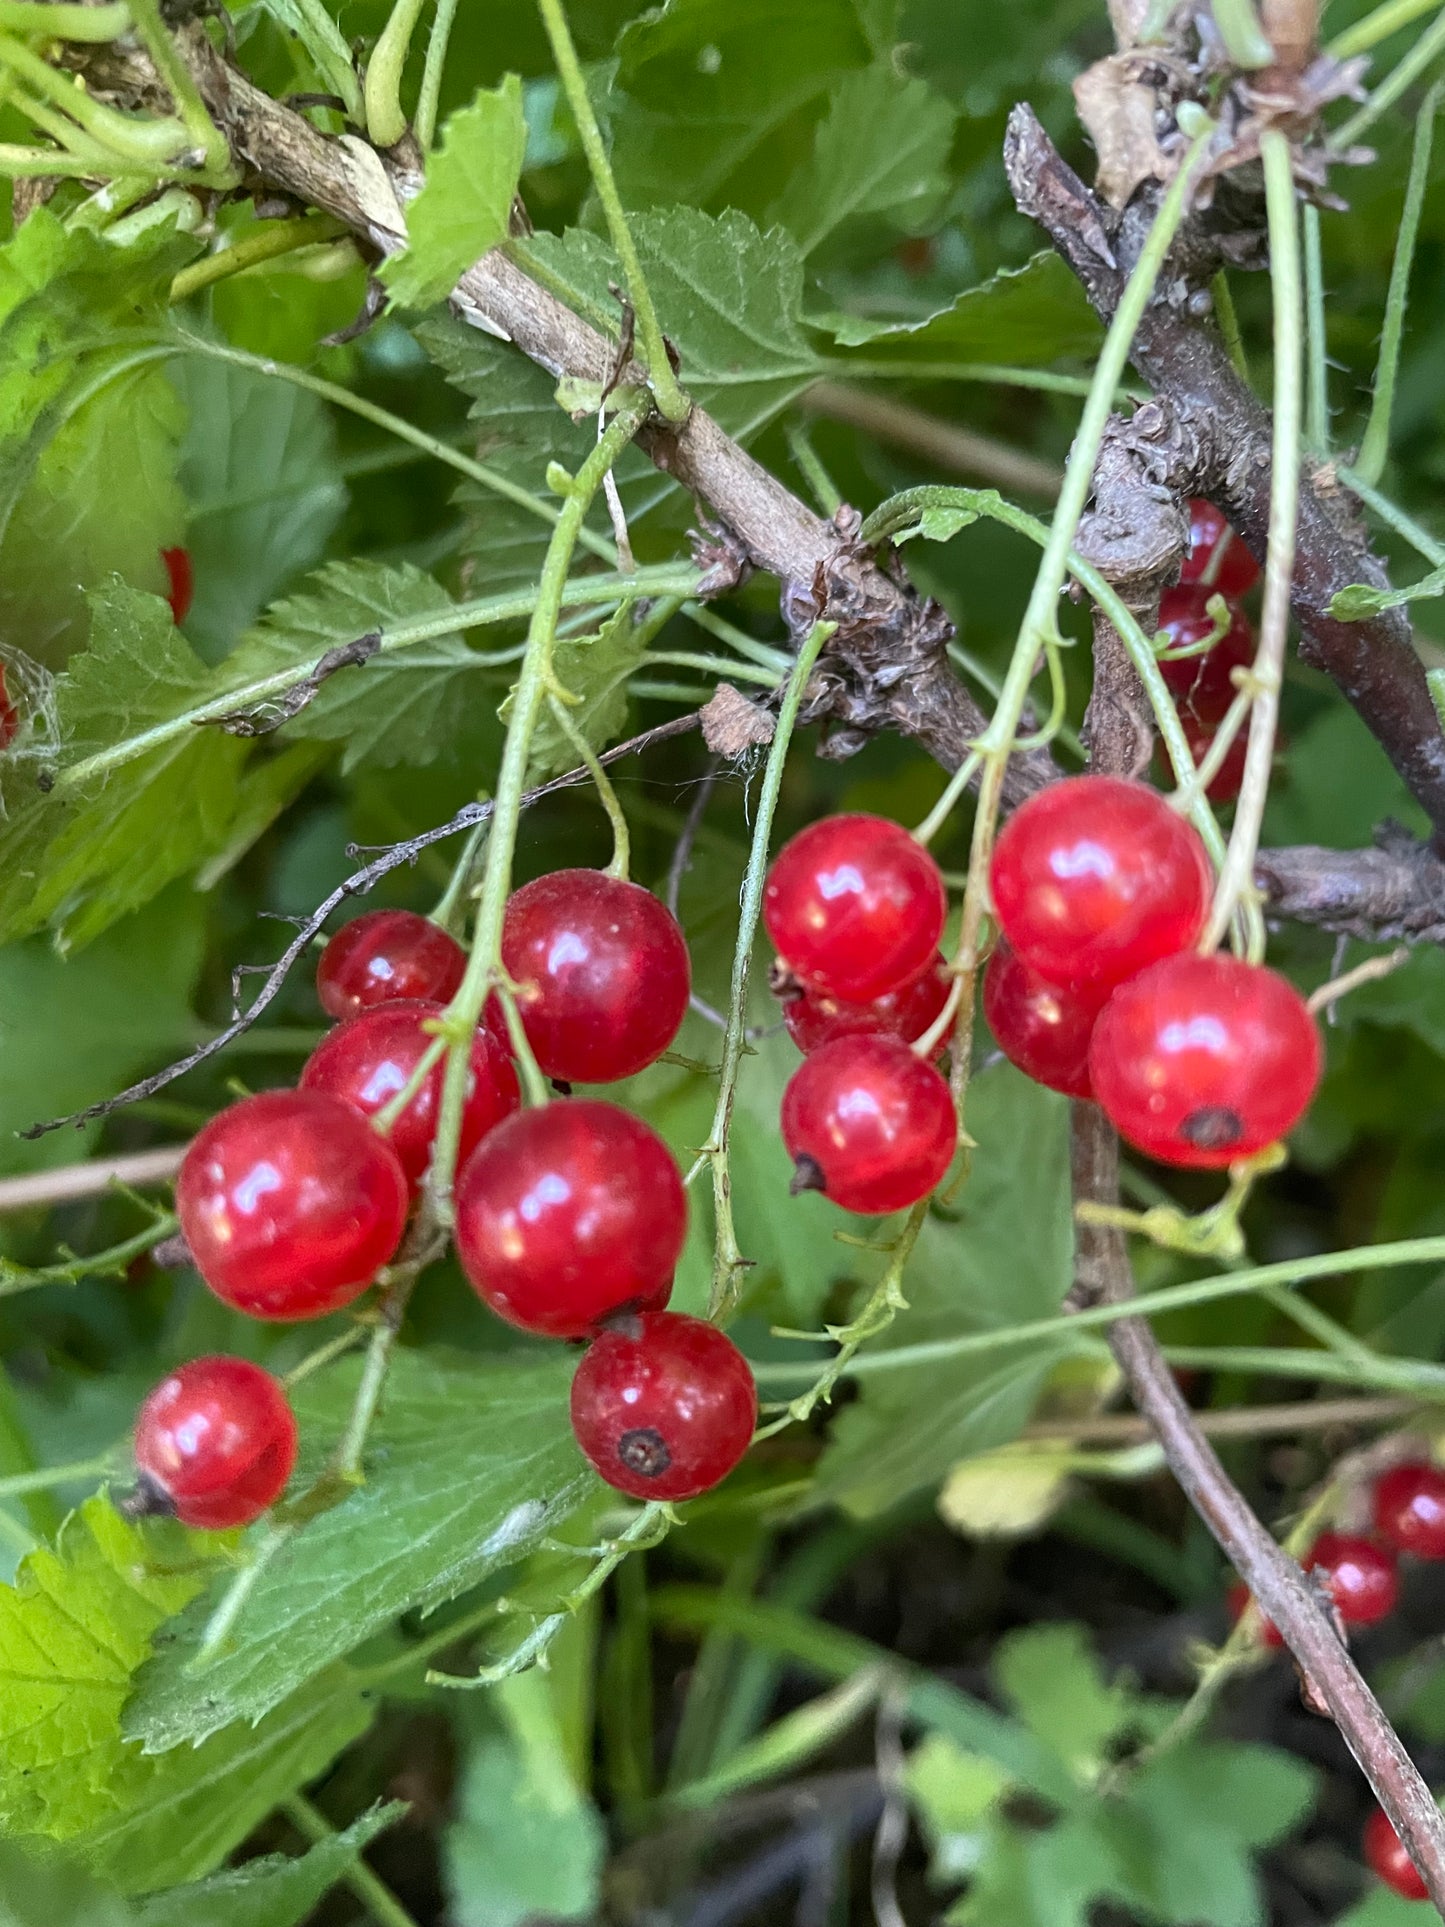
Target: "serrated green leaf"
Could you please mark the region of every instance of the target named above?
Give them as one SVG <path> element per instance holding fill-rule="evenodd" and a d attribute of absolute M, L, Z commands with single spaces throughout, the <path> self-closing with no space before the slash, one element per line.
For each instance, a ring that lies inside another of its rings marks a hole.
<path fill-rule="evenodd" d="M 397 1822 L 407 1810 L 402 1803 L 375 1806 L 342 1831 L 318 1843 L 297 1859 L 269 1855 L 201 1882 L 147 1899 L 134 1908 L 137 1927 L 300 1927 L 326 1893 L 344 1876 L 363 1850 L 381 1831 Z"/>
<path fill-rule="evenodd" d="M 627 683 L 645 657 L 646 636 L 640 636 L 633 607 L 623 606 L 592 636 L 559 641 L 554 651 L 554 671 L 559 684 L 578 701 L 568 709 L 571 722 L 594 750 L 603 749 L 623 733 L 628 711 Z M 577 752 L 550 709 L 545 709 L 532 740 L 528 782 L 536 783 L 577 765 Z M 501 712 L 505 721 L 512 701 L 511 696 Z"/>
<path fill-rule="evenodd" d="M 67 1520 L 54 1549 L 40 1548 L 23 1561 L 14 1587 L 0 1588 L 0 1822 L 13 1833 L 36 1833 L 59 1839 L 82 1832 L 126 1804 L 127 1777 L 137 1763 L 139 1749 L 122 1741 L 120 1712 L 158 1627 L 203 1589 L 218 1548 L 214 1535 L 188 1534 L 173 1525 L 153 1523 L 144 1530 L 123 1520 L 105 1497 L 95 1497 Z"/>
<path fill-rule="evenodd" d="M 442 131 L 442 146 L 428 157 L 425 185 L 407 208 L 408 241 L 404 250 L 385 261 L 379 271 L 397 304 L 424 307 L 445 299 L 463 271 L 506 238 L 526 143 L 521 84 L 516 74 L 508 74 L 496 89 L 479 91 L 469 106 L 449 116 Z"/>
<path fill-rule="evenodd" d="M 1008 1635 L 997 1648 L 992 1669 L 998 1686 L 1031 1731 L 1055 1751 L 1080 1781 L 1092 1782 L 1106 1761 L 1108 1743 L 1135 1723 L 1129 1693 L 1104 1681 L 1085 1629 L 1074 1624 L 1026 1628 Z"/>
<path fill-rule="evenodd" d="M 1390 590 L 1363 584 L 1353 584 L 1333 594 L 1329 613 L 1338 620 L 1353 622 L 1368 620 L 1385 611 L 1417 601 L 1437 598 L 1445 594 L 1445 565 L 1441 565 L 1424 577 L 1400 589 Z"/>
<path fill-rule="evenodd" d="M 429 1611 L 527 1554 L 596 1487 L 578 1456 L 567 1419 L 567 1390 L 573 1363 L 564 1357 L 536 1363 L 404 1351 L 394 1358 L 383 1408 L 368 1445 L 366 1485 L 309 1524 L 270 1563 L 250 1594 L 225 1650 L 200 1674 L 188 1670 L 210 1610 L 205 1600 L 171 1624 L 126 1711 L 126 1730 L 156 1751 L 199 1740 L 237 1720 L 256 1720 L 314 1674 L 407 1611 Z M 294 1401 L 305 1435 L 329 1445 L 342 1430 L 360 1365 L 352 1360 L 297 1386 Z"/>
<path fill-rule="evenodd" d="M 1001 364 L 1032 368 L 1046 367 L 1062 358 L 1093 356 L 1102 337 L 1101 327 L 1074 277 L 1052 251 L 1035 255 L 1022 269 L 1004 271 L 959 295 L 951 305 L 920 323 L 893 324 L 856 316 L 818 317 L 817 325 L 827 327 L 840 348 L 862 348 L 869 362 L 885 361 L 903 370 L 910 364 Z"/>
<path fill-rule="evenodd" d="M 926 224 L 948 191 L 947 167 L 956 116 L 953 108 L 921 80 L 900 80 L 891 67 L 875 66 L 844 78 L 833 94 L 827 116 L 817 129 L 812 157 L 786 186 L 769 217 L 791 230 L 805 256 L 848 221 L 861 216 L 886 216 L 911 228 Z"/>

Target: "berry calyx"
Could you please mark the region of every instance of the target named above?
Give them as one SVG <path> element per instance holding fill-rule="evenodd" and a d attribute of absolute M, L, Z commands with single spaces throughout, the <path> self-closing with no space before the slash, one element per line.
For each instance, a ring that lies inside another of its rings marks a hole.
<path fill-rule="evenodd" d="M 1405 1900 L 1425 1900 L 1429 1898 L 1427 1886 L 1386 1814 L 1378 1807 L 1370 1815 L 1363 1830 L 1362 1843 L 1366 1863 L 1379 1880 Z"/>
<path fill-rule="evenodd" d="M 192 559 L 188 550 L 183 547 L 171 547 L 160 550 L 161 559 L 168 577 L 168 592 L 166 598 L 171 608 L 174 621 L 178 624 L 183 623 L 192 605 L 194 590 L 194 573 Z"/>
<path fill-rule="evenodd" d="M 1231 626 L 1208 650 L 1200 654 L 1159 660 L 1160 672 L 1175 701 L 1183 722 L 1206 726 L 1220 722 L 1237 694 L 1231 672 L 1252 665 L 1257 648 L 1252 627 L 1241 611 L 1231 607 Z M 1199 643 L 1212 634 L 1215 626 L 1206 604 L 1219 591 L 1194 584 L 1166 590 L 1160 598 L 1159 626 L 1173 649 Z"/>
<path fill-rule="evenodd" d="M 1197 835 L 1154 790 L 1140 783 L 1102 776 L 1084 776 L 1053 783 L 1027 800 L 1005 825 L 996 844 L 990 873 L 993 900 L 1003 933 L 1023 962 L 1049 982 L 1103 988 L 1124 981 L 1160 958 L 1191 947 L 1204 925 L 1212 885 L 1207 855 Z"/>
<path fill-rule="evenodd" d="M 180 1169 L 175 1197 L 182 1231 L 196 1267 L 216 1296 L 244 1313 L 267 1320 L 309 1319 L 340 1308 L 358 1297 L 396 1250 L 405 1222 L 409 1197 L 407 1182 L 395 1153 L 352 1108 L 327 1092 L 271 1091 L 242 1100 L 214 1117 L 193 1140 Z"/>
<path fill-rule="evenodd" d="M 1373 1495 L 1373 1519 L 1376 1530 L 1391 1547 L 1425 1560 L 1445 1560 L 1445 1471 L 1427 1462 L 1408 1462 L 1389 1469 L 1376 1482 Z"/>
<path fill-rule="evenodd" d="M 449 1001 L 462 982 L 466 965 L 465 953 L 448 933 L 427 919 L 406 910 L 379 910 L 363 914 L 342 926 L 327 942 L 317 966 L 317 991 L 322 1007 L 332 1019 L 344 1019 L 376 1005 L 399 1000 Z"/>
<path fill-rule="evenodd" d="M 283 1491 L 293 1469 L 297 1450 L 297 1425 L 282 1384 L 260 1367 L 236 1356 L 217 1355 L 200 1358 L 179 1367 L 151 1391 L 140 1408 L 134 1438 L 134 1455 L 141 1485 L 139 1509 L 166 1510 L 190 1528 L 221 1529 L 247 1525 L 267 1510 Z"/>
<path fill-rule="evenodd" d="M 301 1088 L 329 1092 L 368 1120 L 387 1106 L 406 1087 L 436 1035 L 423 1027 L 444 1014 L 440 1002 L 400 1001 L 379 1005 L 343 1022 L 328 1034 L 306 1063 L 300 1078 Z M 520 1106 L 520 1090 L 511 1059 L 485 1028 L 479 1028 L 473 1039 L 460 1128 L 459 1161 L 465 1159 L 485 1135 Z M 427 1172 L 439 1117 L 445 1066 L 444 1058 L 433 1066 L 414 1097 L 392 1122 L 387 1138 L 410 1184 L 417 1185 Z"/>
<path fill-rule="evenodd" d="M 1089 1068 L 1095 1096 L 1120 1132 L 1141 1150 L 1165 1163 L 1203 1168 L 1220 1167 L 1259 1151 L 1291 1131 L 1310 1103 L 1321 1073 L 1321 1046 L 1315 1021 L 1293 985 L 1269 970 L 1228 957 L 1186 954 L 1158 963 L 1115 992 L 1098 1019 L 1090 1046 Z"/>
<path fill-rule="evenodd" d="M 908 1044 L 924 1035 L 940 1017 L 949 999 L 950 983 L 943 955 L 936 953 L 932 967 L 911 983 L 870 1002 L 853 1002 L 812 990 L 792 979 L 785 979 L 777 991 L 783 1002 L 783 1020 L 792 1042 L 806 1055 L 843 1036 L 868 1034 L 891 1037 Z"/>
<path fill-rule="evenodd" d="M 1206 583 L 1210 589 L 1231 597 L 1244 594 L 1258 578 L 1259 566 L 1248 549 L 1232 529 L 1221 511 L 1208 501 L 1196 497 L 1189 502 L 1190 524 L 1189 546 L 1181 571 L 1181 584 Z"/>
<path fill-rule="evenodd" d="M 990 958 L 983 979 L 982 1008 L 991 1033 L 1007 1059 L 1035 1081 L 1072 1097 L 1088 1098 L 1093 1094 L 1088 1071 L 1089 1042 L 1105 995 L 1086 987 L 1062 988 L 1046 981 L 1022 962 L 1006 943 L 1000 943 Z"/>
<path fill-rule="evenodd" d="M 655 1061 L 674 1039 L 686 1013 L 691 989 L 690 961 L 682 931 L 664 903 L 640 886 L 596 870 L 570 869 L 546 875 L 516 891 L 507 905 L 501 948 L 502 964 L 515 986 L 518 1012 L 542 1073 L 568 1082 L 605 1083 L 628 1077 Z"/>
<path fill-rule="evenodd" d="M 933 964 L 947 911 L 946 892 L 938 866 L 926 848 L 899 824 L 867 814 L 838 814 L 813 822 L 783 847 L 770 868 L 765 886 L 763 914 L 768 933 L 785 967 L 810 990 L 856 1003 L 869 1003 L 912 982 Z"/>
<path fill-rule="evenodd" d="M 1329 1531 L 1320 1534 L 1302 1562 L 1305 1572 L 1322 1571 L 1339 1615 L 1346 1625 L 1366 1626 L 1380 1622 L 1393 1610 L 1398 1598 L 1399 1584 L 1394 1555 L 1369 1538 Z"/>
<path fill-rule="evenodd" d="M 604 1318 L 628 1306 L 665 1305 L 686 1233 L 686 1200 L 677 1166 L 663 1141 L 642 1120 L 602 1100 L 565 1099 L 513 1116 L 486 1136 L 462 1171 L 455 1196 L 457 1250 L 463 1269 L 476 1291 L 495 1312 L 521 1329 L 559 1338 L 583 1337 Z"/>
<path fill-rule="evenodd" d="M 895 1039 L 865 1035 L 840 1038 L 806 1057 L 790 1079 L 781 1103 L 783 1141 L 799 1170 L 792 1189 L 818 1189 L 847 1211 L 875 1215 L 906 1208 L 928 1196 L 947 1172 L 957 1141 L 956 1117 L 948 1087 L 936 1069 Z"/>
<path fill-rule="evenodd" d="M 579 1364 L 571 1389 L 571 1422 L 580 1448 L 605 1482 L 638 1499 L 684 1500 L 715 1487 L 745 1455 L 756 1425 L 757 1397 L 751 1369 L 735 1345 L 715 1325 L 691 1316 L 647 1308 L 599 1334 Z"/>

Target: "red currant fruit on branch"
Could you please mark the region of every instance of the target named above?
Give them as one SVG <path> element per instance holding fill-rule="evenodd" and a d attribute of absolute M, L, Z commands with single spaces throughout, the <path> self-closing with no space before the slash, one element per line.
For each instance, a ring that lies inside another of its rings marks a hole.
<path fill-rule="evenodd" d="M 249 1524 L 271 1506 L 285 1488 L 297 1458 L 297 1426 L 282 1385 L 261 1367 L 236 1357 L 220 1355 L 200 1358 L 178 1367 L 148 1395 L 139 1412 L 133 1450 L 141 1484 L 139 1509 L 166 1510 L 190 1527 L 221 1529 Z"/>
<path fill-rule="evenodd" d="M 1190 543 L 1181 571 L 1181 584 L 1207 582 L 1210 589 L 1231 597 L 1242 595 L 1250 589 L 1259 576 L 1259 568 L 1251 553 L 1232 529 L 1221 511 L 1208 501 L 1196 498 L 1190 501 Z"/>
<path fill-rule="evenodd" d="M 811 824 L 784 846 L 771 866 L 765 887 L 763 913 L 767 931 L 785 967 L 812 991 L 856 1003 L 868 1003 L 898 990 L 928 970 L 935 958 L 947 910 L 946 893 L 938 866 L 925 847 L 898 824 L 870 815 L 841 813 Z"/>
<path fill-rule="evenodd" d="M 1368 1818 L 1363 1833 L 1363 1849 L 1367 1864 L 1378 1879 L 1402 1898 L 1412 1901 L 1429 1899 L 1427 1886 L 1385 1812 L 1377 1807 Z"/>
<path fill-rule="evenodd" d="M 1373 1491 L 1373 1517 L 1375 1529 L 1386 1542 L 1398 1550 L 1429 1561 L 1445 1560 L 1445 1472 L 1430 1463 L 1410 1462 L 1393 1467 L 1381 1475 Z"/>
<path fill-rule="evenodd" d="M 783 1001 L 783 1021 L 793 1042 L 806 1055 L 843 1036 L 868 1034 L 891 1037 L 910 1044 L 925 1034 L 941 1016 L 949 998 L 950 983 L 943 955 L 935 953 L 933 967 L 910 983 L 871 1002 L 856 1003 L 814 991 L 794 981 L 785 981 L 778 993 Z"/>
<path fill-rule="evenodd" d="M 1088 1071 L 1088 1047 L 1105 993 L 1092 993 L 1087 987 L 1059 988 L 1031 971 L 1006 944 L 1001 942 L 990 958 L 983 979 L 982 1008 L 991 1033 L 1006 1057 L 1035 1081 L 1072 1097 L 1088 1098 L 1093 1094 Z"/>
<path fill-rule="evenodd" d="M 599 1321 L 627 1306 L 665 1304 L 686 1233 L 686 1201 L 679 1172 L 665 1144 L 644 1122 L 616 1106 L 597 1100 L 567 1099 L 516 1114 L 486 1136 L 461 1173 L 455 1197 L 457 1251 L 464 1271 L 479 1295 L 503 1318 L 528 1331 L 559 1338 L 584 1337 Z"/>
<path fill-rule="evenodd" d="M 571 1420 L 579 1446 L 605 1482 L 638 1499 L 684 1500 L 718 1485 L 744 1456 L 757 1423 L 756 1387 L 746 1360 L 727 1336 L 707 1321 L 662 1310 L 644 1309 L 599 1334 L 581 1361 L 571 1389 Z"/>
<path fill-rule="evenodd" d="M 846 1210 L 873 1215 L 910 1207 L 929 1195 L 947 1171 L 957 1142 L 956 1119 L 948 1086 L 935 1069 L 893 1038 L 851 1035 L 824 1046 L 806 1058 L 790 1079 L 781 1102 L 781 1125 L 786 1148 L 798 1167 L 793 1190 L 818 1189 Z"/>
<path fill-rule="evenodd" d="M 1002 829 L 990 867 L 992 896 L 1003 933 L 1022 961 L 1050 983 L 1104 986 L 1125 981 L 1147 965 L 1192 945 L 1202 929 L 1210 898 L 1211 874 L 1202 842 L 1157 792 L 1142 784 L 1109 777 L 1083 776 L 1051 784 L 1024 803 Z"/>
<path fill-rule="evenodd" d="M 571 1082 L 607 1083 L 632 1075 L 654 1061 L 671 1044 L 686 1014 L 691 989 L 690 964 L 683 934 L 674 917 L 656 897 L 636 884 L 594 870 L 572 869 L 546 875 L 518 890 L 508 902 L 501 945 L 502 964 L 516 987 L 518 1011 L 539 1066 L 546 1076 Z"/>
<path fill-rule="evenodd" d="M 161 549 L 161 560 L 166 570 L 168 581 L 167 598 L 175 623 L 184 623 L 192 605 L 194 590 L 194 573 L 192 559 L 188 550 L 182 546 Z"/>
<path fill-rule="evenodd" d="M 1232 626 L 1204 653 L 1159 661 L 1160 672 L 1184 720 L 1212 726 L 1222 719 L 1238 692 L 1231 677 L 1234 669 L 1251 667 L 1256 653 L 1255 635 L 1246 617 L 1237 609 L 1231 608 Z M 1215 625 L 1206 605 L 1216 590 L 1190 586 L 1165 590 L 1160 603 L 1160 630 L 1167 635 L 1171 647 L 1180 648 L 1201 642 L 1213 632 Z"/>
<path fill-rule="evenodd" d="M 1373 1625 L 1388 1616 L 1397 1602 L 1399 1593 L 1398 1571 L 1392 1554 L 1368 1538 L 1331 1531 L 1321 1533 L 1301 1562 L 1306 1572 L 1322 1571 L 1331 1595 L 1345 1625 L 1357 1626 Z"/>
<path fill-rule="evenodd" d="M 179 1173 L 176 1196 L 180 1225 L 197 1268 L 216 1296 L 241 1311 L 260 1319 L 306 1320 L 340 1308 L 356 1298 L 394 1254 L 404 1227 L 410 1193 L 397 1155 L 352 1108 L 326 1092 L 271 1091 L 243 1100 L 212 1118 L 190 1145 Z"/>
<path fill-rule="evenodd" d="M 1184 954 L 1155 965 L 1115 992 L 1095 1025 L 1089 1061 L 1094 1094 L 1120 1132 L 1142 1151 L 1164 1162 L 1182 1166 L 1221 1167 L 1264 1148 L 1290 1131 L 1308 1106 L 1321 1074 L 1321 1049 L 1317 1028 L 1302 998 L 1288 982 L 1271 971 L 1227 957 Z"/>
<path fill-rule="evenodd" d="M 372 1118 L 405 1089 L 435 1037 L 422 1026 L 444 1014 L 441 1003 L 398 1001 L 375 1006 L 340 1024 L 324 1038 L 301 1072 L 300 1088 L 329 1092 L 366 1118 Z M 459 1157 L 464 1160 L 488 1132 L 519 1107 L 520 1095 L 515 1069 L 502 1047 L 481 1027 L 472 1040 L 469 1076 L 461 1117 Z M 436 1062 L 416 1094 L 395 1119 L 387 1136 L 408 1180 L 416 1186 L 426 1172 L 439 1119 L 445 1061 Z"/>
<path fill-rule="evenodd" d="M 461 983 L 466 967 L 465 953 L 449 934 L 427 919 L 406 910 L 379 910 L 363 914 L 342 926 L 325 945 L 317 969 L 317 991 L 323 1009 L 334 1019 L 345 1019 L 375 1005 L 400 1000 L 449 1001 Z"/>

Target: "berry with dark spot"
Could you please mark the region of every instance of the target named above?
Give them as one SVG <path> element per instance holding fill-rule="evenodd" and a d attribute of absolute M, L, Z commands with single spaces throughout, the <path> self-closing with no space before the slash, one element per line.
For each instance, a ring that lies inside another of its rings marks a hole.
<path fill-rule="evenodd" d="M 165 1510 L 190 1527 L 222 1529 L 249 1524 L 271 1506 L 285 1488 L 297 1456 L 297 1426 L 283 1386 L 263 1368 L 241 1358 L 219 1355 L 199 1358 L 179 1367 L 153 1389 L 140 1408 L 134 1438 L 134 1456 L 142 1487 L 132 1510 Z"/>
<path fill-rule="evenodd" d="M 895 1039 L 873 1036 L 848 1036 L 826 1045 L 804 1059 L 788 1083 L 781 1103 L 781 1124 L 785 1145 L 797 1168 L 793 1190 L 819 1189 L 845 1210 L 866 1214 L 880 1214 L 906 1208 L 928 1196 L 946 1173 L 957 1142 L 956 1118 L 948 1086 L 935 1068 Z"/>

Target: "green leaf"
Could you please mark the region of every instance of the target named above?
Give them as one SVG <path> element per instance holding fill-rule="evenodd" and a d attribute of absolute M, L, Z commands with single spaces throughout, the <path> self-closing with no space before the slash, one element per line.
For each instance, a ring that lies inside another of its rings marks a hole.
<path fill-rule="evenodd" d="M 911 229 L 923 226 L 933 217 L 948 189 L 947 168 L 956 116 L 952 107 L 920 80 L 900 81 L 890 67 L 876 66 L 846 77 L 835 90 L 827 116 L 819 126 L 811 159 L 788 183 L 770 215 L 791 231 L 806 256 L 846 222 L 861 216 L 884 216 Z"/>
<path fill-rule="evenodd" d="M 152 1524 L 145 1532 L 123 1520 L 105 1497 L 95 1497 L 67 1520 L 54 1549 L 40 1548 L 22 1562 L 14 1588 L 0 1589 L 0 1822 L 12 1832 L 64 1838 L 93 1827 L 101 1816 L 125 1807 L 132 1776 L 145 1765 L 121 1737 L 120 1712 L 159 1625 L 201 1591 L 219 1547 L 214 1535 L 188 1535 L 176 1526 Z"/>
<path fill-rule="evenodd" d="M 959 1880 L 973 1872 L 982 1854 L 984 1827 L 989 1812 L 1012 1782 L 994 1762 L 964 1751 L 940 1733 L 929 1733 L 909 1755 L 904 1783 L 930 1843 L 932 1877 L 939 1882 Z"/>
<path fill-rule="evenodd" d="M 402 1817 L 407 1808 L 400 1802 L 374 1806 L 344 1830 L 318 1843 L 297 1859 L 273 1856 L 248 1861 L 240 1867 L 144 1901 L 134 1909 L 138 1927 L 300 1927 L 328 1891 L 345 1875 L 371 1840 Z"/>
<path fill-rule="evenodd" d="M 294 0 L 260 0 L 260 4 L 282 27 L 302 42 L 321 80 L 346 102 L 352 119 L 357 121 L 360 92 L 352 52 L 324 5 L 301 6 Z"/>
<path fill-rule="evenodd" d="M 78 1867 L 49 1855 L 42 1857 L 11 1841 L 0 1841 L 0 1927 L 136 1927 L 135 1917 L 123 1899 L 102 1889 Z"/>
<path fill-rule="evenodd" d="M 1338 620 L 1353 622 L 1371 619 L 1384 611 L 1416 601 L 1437 598 L 1445 594 L 1445 564 L 1415 582 L 1397 590 L 1383 590 L 1367 584 L 1352 584 L 1335 593 L 1330 603 L 1330 614 Z"/>
<path fill-rule="evenodd" d="M 1104 1682 L 1086 1630 L 1078 1625 L 1055 1625 L 1022 1629 L 1005 1637 L 996 1653 L 992 1668 L 998 1685 L 1030 1730 L 1058 1753 L 1075 1777 L 1086 1783 L 1095 1779 L 1107 1760 L 1107 1743 L 1137 1723 L 1129 1692 Z"/>
<path fill-rule="evenodd" d="M 580 700 L 568 709 L 571 721 L 594 750 L 601 750 L 622 735 L 628 712 L 627 682 L 645 658 L 645 637 L 639 636 L 634 608 L 626 604 L 594 635 L 559 641 L 554 652 L 554 671 L 563 688 Z M 528 782 L 535 783 L 577 766 L 577 753 L 557 720 L 547 708 L 533 737 Z M 503 721 L 508 717 L 512 696 L 502 710 Z"/>
<path fill-rule="evenodd" d="M 366 1485 L 299 1531 L 269 1564 L 250 1594 L 224 1651 L 199 1674 L 188 1670 L 214 1601 L 201 1601 L 171 1626 L 126 1711 L 126 1729 L 156 1751 L 199 1740 L 236 1720 L 255 1720 L 321 1669 L 406 1612 L 427 1612 L 530 1553 L 594 1488 L 574 1445 L 567 1418 L 567 1389 L 573 1363 L 565 1357 L 538 1363 L 403 1351 L 393 1361 L 382 1411 L 370 1437 Z M 299 1385 L 294 1400 L 305 1436 L 330 1446 L 342 1429 L 361 1367 L 354 1359 Z"/>
<path fill-rule="evenodd" d="M 904 372 L 910 364 L 1002 364 L 1031 368 L 1047 367 L 1061 358 L 1093 356 L 1101 339 L 1101 328 L 1075 278 L 1052 251 L 1036 255 L 1021 269 L 1004 271 L 959 295 L 951 305 L 920 323 L 893 324 L 856 316 L 818 317 L 817 325 L 827 327 L 841 348 L 864 348 L 869 362 L 885 361 Z"/>
<path fill-rule="evenodd" d="M 1374 1883 L 1363 1899 L 1335 1922 L 1333 1927 L 1422 1927 L 1420 1902 L 1406 1900 L 1381 1884 Z"/>
<path fill-rule="evenodd" d="M 425 185 L 407 208 L 408 242 L 406 248 L 383 263 L 379 271 L 397 304 L 423 308 L 445 299 L 463 271 L 506 238 L 526 143 L 521 84 L 516 74 L 508 74 L 496 89 L 478 92 L 470 106 L 449 116 L 442 131 L 443 145 L 428 157 Z"/>

